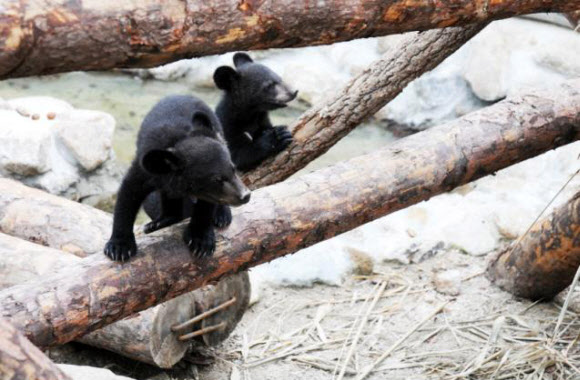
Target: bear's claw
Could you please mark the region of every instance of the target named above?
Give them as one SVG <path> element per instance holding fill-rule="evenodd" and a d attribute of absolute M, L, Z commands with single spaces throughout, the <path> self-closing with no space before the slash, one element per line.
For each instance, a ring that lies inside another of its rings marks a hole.
<path fill-rule="evenodd" d="M 230 225 L 232 221 L 232 215 L 230 207 L 229 207 L 225 205 L 218 205 L 216 210 L 215 212 L 214 221 L 214 225 L 218 228 L 224 228 Z"/>
<path fill-rule="evenodd" d="M 104 250 L 104 254 L 112 260 L 117 261 L 125 262 L 132 257 L 137 253 L 137 248 L 136 243 L 134 239 L 121 239 L 118 238 L 114 239 L 110 239 L 106 244 Z"/>
<path fill-rule="evenodd" d="M 212 227 L 204 231 L 195 231 L 195 235 L 192 235 L 192 231 L 188 228 L 184 231 L 184 240 L 187 245 L 194 256 L 198 258 L 211 257 L 214 253 L 216 244 L 215 239 L 215 235 Z"/>
<path fill-rule="evenodd" d="M 276 126 L 278 127 L 274 127 L 275 134 L 277 141 L 277 147 L 280 151 L 286 148 L 293 140 L 292 134 L 291 133 L 287 128 L 286 126 Z"/>

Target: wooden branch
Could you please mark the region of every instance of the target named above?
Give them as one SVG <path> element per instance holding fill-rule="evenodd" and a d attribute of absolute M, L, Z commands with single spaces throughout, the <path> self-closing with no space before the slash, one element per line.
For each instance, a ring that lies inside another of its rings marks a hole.
<path fill-rule="evenodd" d="M 501 288 L 518 296 L 534 300 L 543 299 L 548 300 L 554 297 L 571 283 L 580 264 L 580 193 L 577 193 L 570 201 L 555 210 L 548 216 L 537 223 L 525 236 L 494 256 L 490 262 L 487 271 L 488 277 Z"/>
<path fill-rule="evenodd" d="M 577 11 L 566 13 L 565 16 L 571 24 L 572 28 L 578 31 L 580 26 L 580 10 L 577 10 Z"/>
<path fill-rule="evenodd" d="M 0 292 L 0 316 L 7 317 L 36 344 L 43 347 L 68 342 L 96 329 L 202 286 L 208 282 L 291 253 L 337 235 L 382 216 L 424 200 L 556 147 L 577 140 L 580 136 L 580 80 L 573 80 L 550 90 L 536 91 L 513 97 L 439 127 L 430 129 L 398 141 L 386 148 L 289 181 L 255 191 L 250 203 L 238 211 L 231 226 L 219 236 L 216 255 L 203 261 L 194 260 L 180 238 L 184 224 L 137 239 L 140 253 L 128 263 L 122 264 L 110 261 L 103 255 L 94 255 L 36 283 L 23 284 Z"/>
<path fill-rule="evenodd" d="M 180 0 L 123 2 L 109 0 L 29 2 L 18 0 L 3 0 L 0 15 L 0 79 L 81 70 L 104 70 L 123 67 L 151 67 L 185 58 L 224 53 L 229 51 L 317 45 L 402 32 L 464 25 L 522 14 L 553 11 L 568 12 L 580 9 L 580 0 L 497 0 L 493 1 L 467 0 L 434 1 L 400 0 L 385 1 L 371 0 L 331 0 L 322 2 L 303 0 L 232 0 L 184 1 Z"/>
<path fill-rule="evenodd" d="M 83 343 L 118 353 L 127 357 L 164 368 L 170 368 L 182 359 L 191 347 L 194 340 L 179 341 L 179 337 L 199 330 L 205 327 L 225 322 L 225 329 L 198 336 L 197 341 L 211 346 L 215 346 L 229 336 L 242 317 L 249 303 L 250 295 L 250 286 L 247 271 L 224 279 L 215 285 L 210 285 L 186 294 L 105 327 L 78 340 Z M 40 278 L 81 260 L 69 253 L 35 244 L 0 232 L 0 290 Z M 75 217 L 84 220 L 97 211 L 72 201 L 66 200 L 39 190 L 29 188 L 15 181 L 4 179 L 0 181 L 0 204 L 7 199 L 16 199 L 20 211 L 26 215 L 41 203 L 44 210 L 51 210 L 67 217 L 54 224 L 46 225 L 44 233 L 48 234 L 55 229 L 56 233 L 67 229 L 66 222 L 73 223 Z M 181 330 L 175 334 L 170 330 L 171 326 L 188 321 L 202 313 L 228 301 L 235 298 L 226 309 L 207 318 L 203 318 L 193 326 Z M 74 225 L 69 225 L 70 239 L 81 240 L 89 235 L 80 232 Z M 110 230 L 111 221 L 109 217 L 104 230 Z M 16 225 L 26 232 L 26 222 Z M 90 239 L 102 240 L 100 236 L 91 236 Z M 26 201 L 25 194 L 30 195 L 30 202 Z M 0 209 L 0 214 L 7 210 Z"/>
<path fill-rule="evenodd" d="M 486 24 L 479 24 L 463 28 L 449 28 L 428 31 L 423 33 L 407 35 L 396 48 L 391 49 L 358 76 L 353 79 L 335 96 L 326 102 L 307 111 L 292 127 L 294 140 L 288 148 L 275 157 L 268 160 L 253 171 L 245 175 L 244 180 L 252 189 L 275 183 L 285 179 L 321 155 L 362 122 L 373 115 L 396 96 L 412 81 L 422 74 L 434 68 L 480 31 Z"/>
<path fill-rule="evenodd" d="M 55 364 L 11 325 L 11 324 L 0 318 L 0 378 L 4 380 L 71 380 Z"/>

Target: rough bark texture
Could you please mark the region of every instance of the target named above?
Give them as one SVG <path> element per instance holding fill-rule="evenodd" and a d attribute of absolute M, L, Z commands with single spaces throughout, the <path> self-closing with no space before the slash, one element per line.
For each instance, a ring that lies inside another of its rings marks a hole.
<path fill-rule="evenodd" d="M 527 235 L 493 257 L 488 267 L 487 274 L 490 279 L 503 289 L 516 295 L 534 300 L 543 299 L 548 300 L 554 297 L 570 284 L 580 264 L 580 192 L 568 202 L 555 210 L 547 217 L 536 223 Z"/>
<path fill-rule="evenodd" d="M 234 297 L 238 300 L 229 308 L 216 314 L 211 320 L 214 324 L 227 322 L 227 329 L 203 335 L 198 340 L 213 346 L 225 339 L 238 323 L 249 303 L 250 287 L 247 272 L 223 280 L 215 286 L 209 286 L 181 296 L 156 307 L 146 310 L 87 335 L 78 340 L 83 343 L 112 351 L 128 357 L 165 368 L 170 368 L 184 357 L 192 342 L 179 342 L 177 336 L 193 331 L 189 329 L 176 334 L 170 333 L 170 327 L 183 322 Z M 83 247 L 97 246 L 99 254 L 111 228 L 111 216 L 78 203 L 55 196 L 8 179 L 0 179 L 0 215 L 11 221 L 9 231 L 16 232 L 30 240 L 58 246 L 62 243 L 61 239 L 66 235 L 66 241 L 83 242 Z M 81 260 L 69 253 L 35 244 L 0 232 L 0 289 L 32 281 Z M 52 214 L 65 216 L 40 228 L 45 218 Z M 75 244 L 74 253 L 83 257 L 92 254 Z M 83 226 L 91 226 L 86 230 L 80 229 L 78 221 Z M 199 323 L 195 328 L 203 328 Z M 27 219 L 27 215 L 35 216 Z"/>
<path fill-rule="evenodd" d="M 64 252 L 35 244 L 1 233 L 0 234 L 0 289 L 2 289 L 34 279 L 68 265 L 79 259 Z"/>
<path fill-rule="evenodd" d="M 516 96 L 442 126 L 402 139 L 386 148 L 289 181 L 255 191 L 250 203 L 238 211 L 231 226 L 219 236 L 216 255 L 203 261 L 194 260 L 180 238 L 183 224 L 138 239 L 139 254 L 129 262 L 122 264 L 110 261 L 103 255 L 94 255 L 38 282 L 13 287 L 0 292 L 0 316 L 7 317 L 37 345 L 47 346 L 68 342 L 96 329 L 202 286 L 208 282 L 293 252 L 334 236 L 377 218 L 434 196 L 561 145 L 577 140 L 580 136 L 580 80 L 567 82 L 553 89 Z"/>
<path fill-rule="evenodd" d="M 418 0 L 337 0 L 319 1 L 297 0 L 168 0 L 161 2 L 154 0 L 145 0 L 137 2 L 98 0 L 79 1 L 55 0 L 47 2 L 15 0 L 2 0 L 0 7 L 0 79 L 81 70 L 103 70 L 121 67 L 151 67 L 188 57 L 217 54 L 231 51 L 315 45 L 401 32 L 463 25 L 529 13 L 555 11 L 568 12 L 580 9 L 580 0 L 450 0 L 446 1 Z"/>
<path fill-rule="evenodd" d="M 0 179 L 0 232 L 83 257 L 92 252 L 101 251 L 109 236 L 111 229 L 111 215 L 85 205 L 82 205 L 60 197 L 52 196 L 42 191 L 25 186 L 15 181 L 7 179 Z"/>
<path fill-rule="evenodd" d="M 55 364 L 11 325 L 11 324 L 0 318 L 0 379 L 5 380 L 71 380 Z"/>
<path fill-rule="evenodd" d="M 580 10 L 578 10 L 576 11 L 565 14 L 566 18 L 567 18 L 574 29 L 578 30 L 578 28 L 580 25 Z"/>
<path fill-rule="evenodd" d="M 386 104 L 393 99 L 412 81 L 435 67 L 481 30 L 486 25 L 480 24 L 463 28 L 448 28 L 407 35 L 397 46 L 391 49 L 358 76 L 353 79 L 336 95 L 324 103 L 309 110 L 292 126 L 294 142 L 285 150 L 245 176 L 244 181 L 254 189 L 283 180 L 305 166 L 311 161 L 324 153 L 363 121 L 373 115 Z"/>

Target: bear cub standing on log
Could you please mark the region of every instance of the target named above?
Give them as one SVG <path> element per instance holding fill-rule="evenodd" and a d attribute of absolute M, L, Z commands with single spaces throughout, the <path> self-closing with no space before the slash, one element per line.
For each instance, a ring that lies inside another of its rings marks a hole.
<path fill-rule="evenodd" d="M 292 141 L 292 136 L 286 126 L 273 126 L 268 115 L 269 111 L 285 107 L 288 103 L 296 98 L 298 91 L 293 90 L 275 73 L 266 66 L 256 63 L 245 53 L 236 53 L 233 58 L 235 69 L 228 66 L 221 66 L 214 73 L 214 81 L 217 87 L 225 92 L 216 109 L 216 113 L 222 124 L 226 140 L 232 155 L 233 161 L 239 171 L 246 172 L 256 167 L 265 159 L 275 155 L 285 149 Z M 216 214 L 216 225 L 228 225 L 231 221 L 231 212 L 228 206 L 218 206 Z"/>
<path fill-rule="evenodd" d="M 228 149 L 224 140 L 221 125 L 214 112 L 202 101 L 192 96 L 170 96 L 161 100 L 146 116 L 141 126 L 137 141 L 137 155 L 123 181 L 119 191 L 115 209 L 112 235 L 103 252 L 113 260 L 124 261 L 136 254 L 137 250 L 133 227 L 138 210 L 149 193 L 158 192 L 160 201 L 159 212 L 154 220 L 145 227 L 145 232 L 150 232 L 176 223 L 191 216 L 191 220 L 184 233 L 184 240 L 191 250 L 199 257 L 211 255 L 215 249 L 214 221 L 216 204 L 240 205 L 249 202 L 250 193 L 237 175 Z"/>

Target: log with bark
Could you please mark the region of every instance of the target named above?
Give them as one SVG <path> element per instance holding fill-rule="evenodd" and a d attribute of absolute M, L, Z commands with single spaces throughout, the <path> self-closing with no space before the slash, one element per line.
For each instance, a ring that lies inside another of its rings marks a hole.
<path fill-rule="evenodd" d="M 251 202 L 239 210 L 231 226 L 219 235 L 216 255 L 202 261 L 193 259 L 181 238 L 182 224 L 138 239 L 139 254 L 128 263 L 120 264 L 109 260 L 103 255 L 94 255 L 38 282 L 13 287 L 0 292 L 0 317 L 7 317 L 36 344 L 42 347 L 68 342 L 113 322 L 202 286 L 206 283 L 296 251 L 349 230 L 372 220 L 429 198 L 561 145 L 577 140 L 580 136 L 580 80 L 573 80 L 549 90 L 534 91 L 509 98 L 490 107 L 470 114 L 447 124 L 404 138 L 383 149 L 298 178 L 255 191 Z"/>
<path fill-rule="evenodd" d="M 548 216 L 538 222 L 522 237 L 505 249 L 492 256 L 487 271 L 487 275 L 492 281 L 503 289 L 521 297 L 537 300 L 541 299 L 550 300 L 570 284 L 580 264 L 580 192 L 565 204 L 557 208 Z"/>
<path fill-rule="evenodd" d="M 294 139 L 293 143 L 281 153 L 265 162 L 258 168 L 244 176 L 244 180 L 252 189 L 278 182 L 287 178 L 316 158 L 320 156 L 361 123 L 373 115 L 396 96 L 412 81 L 422 74 L 434 68 L 480 31 L 486 24 L 479 24 L 463 28 L 454 27 L 406 35 L 400 42 L 359 75 L 351 80 L 341 91 L 327 101 L 310 109 L 291 127 Z"/>
<path fill-rule="evenodd" d="M 168 0 L 161 4 L 157 1 L 122 2 L 107 0 L 75 2 L 60 0 L 45 2 L 26 2 L 19 0 L 2 0 L 0 11 L 0 79 L 81 70 L 104 70 L 123 67 L 152 67 L 180 59 L 222 53 L 230 51 L 319 45 L 360 38 L 452 26 L 461 26 L 471 23 L 494 20 L 520 14 L 555 11 L 568 12 L 580 9 L 580 0 L 499 0 L 491 1 L 468 0 L 435 1 L 397 0 L 389 1 L 365 0 L 344 1 L 338 0 L 320 2 L 303 0 L 219 0 L 197 1 Z"/>
<path fill-rule="evenodd" d="M 215 346 L 229 336 L 243 315 L 249 303 L 250 287 L 247 271 L 224 279 L 215 285 L 211 285 L 183 295 L 156 307 L 149 309 L 82 337 L 79 341 L 83 343 L 118 353 L 131 358 L 164 368 L 170 368 L 182 359 L 192 346 L 203 344 L 210 346 Z M 73 263 L 78 263 L 81 259 L 66 252 L 32 243 L 0 232 L 0 289 L 24 283 L 52 273 Z M 93 215 L 103 216 L 98 210 L 34 189 L 29 188 L 13 180 L 0 179 L 0 200 L 13 199 L 18 205 L 18 209 L 26 215 L 31 212 L 40 204 L 44 211 L 52 210 L 60 215 L 67 214 L 67 218 L 59 219 L 58 223 L 46 224 L 42 236 L 51 236 L 51 232 L 58 234 L 68 230 L 70 240 L 79 241 L 86 237 L 90 241 L 99 241 L 105 239 L 106 235 L 96 236 L 80 229 L 66 223 L 73 223 L 74 216 L 81 220 L 87 220 Z M 99 231 L 110 231 L 111 221 L 110 215 L 104 215 L 108 217 L 94 220 L 93 226 Z M 174 332 L 170 328 L 189 321 L 197 317 L 198 321 Z M 178 338 L 203 330 L 205 333 L 183 340 Z M 227 305 L 211 315 L 200 317 L 223 304 Z M 26 232 L 26 222 L 22 221 L 16 225 Z M 31 231 L 37 232 L 35 221 L 31 220 Z M 91 253 L 74 250 L 84 256 Z M 59 242 L 52 239 L 42 241 Z M 6 211 L 0 207 L 0 214 Z M 98 225 L 105 219 L 105 225 Z"/>
<path fill-rule="evenodd" d="M 0 319 L 0 379 L 7 380 L 71 380 L 56 365 L 9 323 L 6 320 Z"/>

